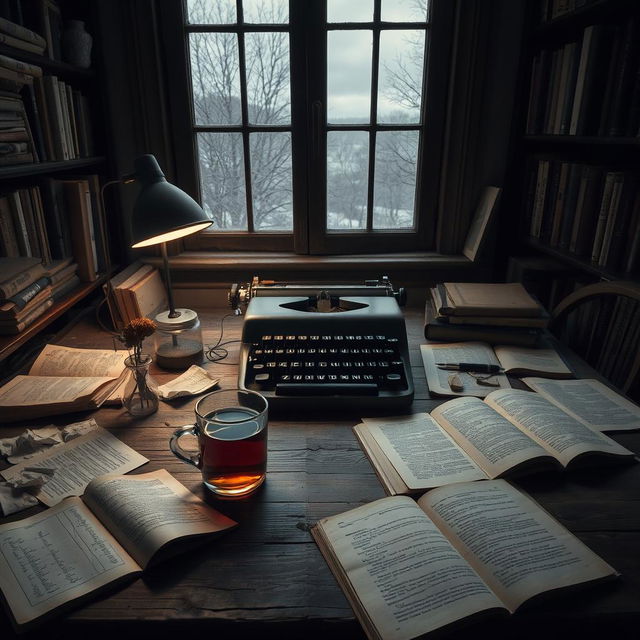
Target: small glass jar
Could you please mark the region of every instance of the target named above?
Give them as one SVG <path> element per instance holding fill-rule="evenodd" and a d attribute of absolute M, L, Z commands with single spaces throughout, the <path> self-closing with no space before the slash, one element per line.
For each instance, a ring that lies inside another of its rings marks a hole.
<path fill-rule="evenodd" d="M 155 319 L 157 327 L 155 334 L 156 364 L 160 367 L 167 369 L 185 369 L 194 364 L 200 364 L 203 360 L 204 356 L 201 326 L 197 313 L 189 309 L 176 309 L 178 316 L 174 318 L 169 317 L 170 312 L 166 311 L 157 315 Z"/>
<path fill-rule="evenodd" d="M 129 371 L 129 377 L 125 385 L 123 397 L 123 405 L 132 416 L 137 417 L 141 417 L 149 415 L 157 411 L 159 404 L 159 398 L 157 388 L 157 383 L 149 373 L 149 368 L 151 364 L 152 360 L 151 356 L 143 353 L 137 362 L 132 355 L 125 359 L 125 365 Z"/>

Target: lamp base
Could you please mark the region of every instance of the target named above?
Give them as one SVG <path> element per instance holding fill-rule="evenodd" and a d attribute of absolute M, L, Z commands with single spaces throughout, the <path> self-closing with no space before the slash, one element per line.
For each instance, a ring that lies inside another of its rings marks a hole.
<path fill-rule="evenodd" d="M 204 352 L 199 319 L 196 312 L 188 309 L 175 309 L 180 315 L 175 318 L 169 318 L 169 311 L 165 311 L 157 315 L 155 319 L 157 330 L 155 334 L 156 357 L 155 361 L 159 367 L 172 370 L 185 369 L 194 364 L 200 364 L 204 358 Z"/>

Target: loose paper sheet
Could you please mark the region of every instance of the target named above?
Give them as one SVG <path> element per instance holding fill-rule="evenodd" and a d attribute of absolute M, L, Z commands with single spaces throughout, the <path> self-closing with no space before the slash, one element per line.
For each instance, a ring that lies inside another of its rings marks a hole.
<path fill-rule="evenodd" d="M 5 480 L 10 480 L 20 474 L 25 467 L 55 469 L 53 477 L 35 493 L 36 497 L 48 506 L 53 506 L 67 497 L 82 495 L 87 485 L 93 478 L 106 474 L 124 474 L 149 461 L 103 428 L 97 428 L 41 456 L 14 466 L 1 472 Z"/>
<path fill-rule="evenodd" d="M 181 397 L 200 394 L 210 389 L 218 384 L 219 379 L 213 377 L 211 373 L 196 365 L 193 365 L 181 375 L 169 382 L 158 387 L 158 391 L 162 400 L 169 400 Z"/>
<path fill-rule="evenodd" d="M 51 447 L 58 446 L 94 429 L 98 426 L 95 419 L 89 419 L 70 424 L 61 429 L 51 425 L 39 428 L 28 428 L 18 436 L 0 439 L 0 455 L 4 455 L 11 464 L 17 464 L 41 454 L 51 449 Z"/>
<path fill-rule="evenodd" d="M 462 343 L 432 344 L 420 345 L 423 362 L 430 392 L 437 395 L 484 397 L 499 388 L 511 388 L 507 376 L 503 374 L 496 374 L 488 380 L 498 386 L 485 386 L 478 383 L 477 379 L 466 372 L 459 372 L 441 369 L 436 366 L 436 362 L 445 363 L 459 363 L 463 362 L 479 364 L 493 364 L 501 366 L 491 347 L 483 343 L 470 342 Z M 462 384 L 462 391 L 453 391 L 449 385 L 448 380 L 452 373 L 456 373 Z"/>

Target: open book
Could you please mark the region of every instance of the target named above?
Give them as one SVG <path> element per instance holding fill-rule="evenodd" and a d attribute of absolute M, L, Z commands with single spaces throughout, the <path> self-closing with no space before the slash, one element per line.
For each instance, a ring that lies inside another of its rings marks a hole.
<path fill-rule="evenodd" d="M 71 603 L 75 604 L 107 586 L 136 574 L 153 564 L 183 550 L 186 542 L 197 538 L 202 541 L 233 527 L 236 523 L 203 503 L 163 469 L 150 473 L 132 476 L 107 475 L 94 479 L 88 486 L 82 498 L 70 498 L 43 512 L 25 519 L 0 526 L 0 587 L 16 628 L 23 629 Z"/>
<path fill-rule="evenodd" d="M 492 392 L 484 401 L 472 397 L 451 399 L 431 412 L 395 418 L 368 418 L 354 428 L 354 432 L 388 494 L 409 494 L 452 483 L 500 477 L 506 474 L 522 474 L 590 464 L 634 460 L 636 455 L 603 434 L 593 430 L 559 408 L 539 394 L 521 390 L 503 389 Z"/>
<path fill-rule="evenodd" d="M 408 640 L 492 613 L 511 614 L 526 602 L 543 593 L 613 578 L 618 573 L 533 501 L 503 480 L 478 483 L 464 483 L 432 490 L 416 502 L 405 496 L 388 497 L 320 521 L 312 530 L 314 538 L 369 638 L 389 640 Z"/>
<path fill-rule="evenodd" d="M 46 345 L 30 369 L 29 374 L 16 376 L 0 389 L 0 422 L 23 420 L 45 416 L 70 412 L 96 409 L 112 396 L 117 395 L 117 391 L 126 381 L 126 369 L 123 362 L 129 354 L 123 350 L 80 349 L 54 345 Z"/>
<path fill-rule="evenodd" d="M 516 376 L 537 376 L 562 379 L 575 377 L 573 373 L 553 348 L 532 348 L 502 345 L 493 347 L 483 342 L 459 342 L 453 343 L 420 345 L 423 363 L 430 392 L 439 395 L 455 395 L 484 397 L 496 387 L 504 388 L 510 386 L 505 375 L 497 374 L 489 379 L 493 386 L 487 386 L 469 373 L 465 372 L 456 373 L 463 388 L 458 391 L 453 391 L 447 381 L 452 372 L 438 367 L 436 363 L 457 363 L 464 362 L 478 364 L 491 364 L 498 365 L 503 369 L 505 374 Z"/>

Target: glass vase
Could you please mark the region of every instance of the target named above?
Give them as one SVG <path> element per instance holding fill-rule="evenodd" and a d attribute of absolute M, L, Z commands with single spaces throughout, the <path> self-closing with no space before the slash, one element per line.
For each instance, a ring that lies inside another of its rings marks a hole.
<path fill-rule="evenodd" d="M 151 356 L 143 353 L 138 363 L 131 355 L 125 359 L 125 365 L 129 371 L 129 378 L 125 386 L 123 403 L 129 414 L 136 417 L 148 416 L 158 410 L 159 399 L 156 382 L 149 372 L 149 370 L 152 360 Z"/>

